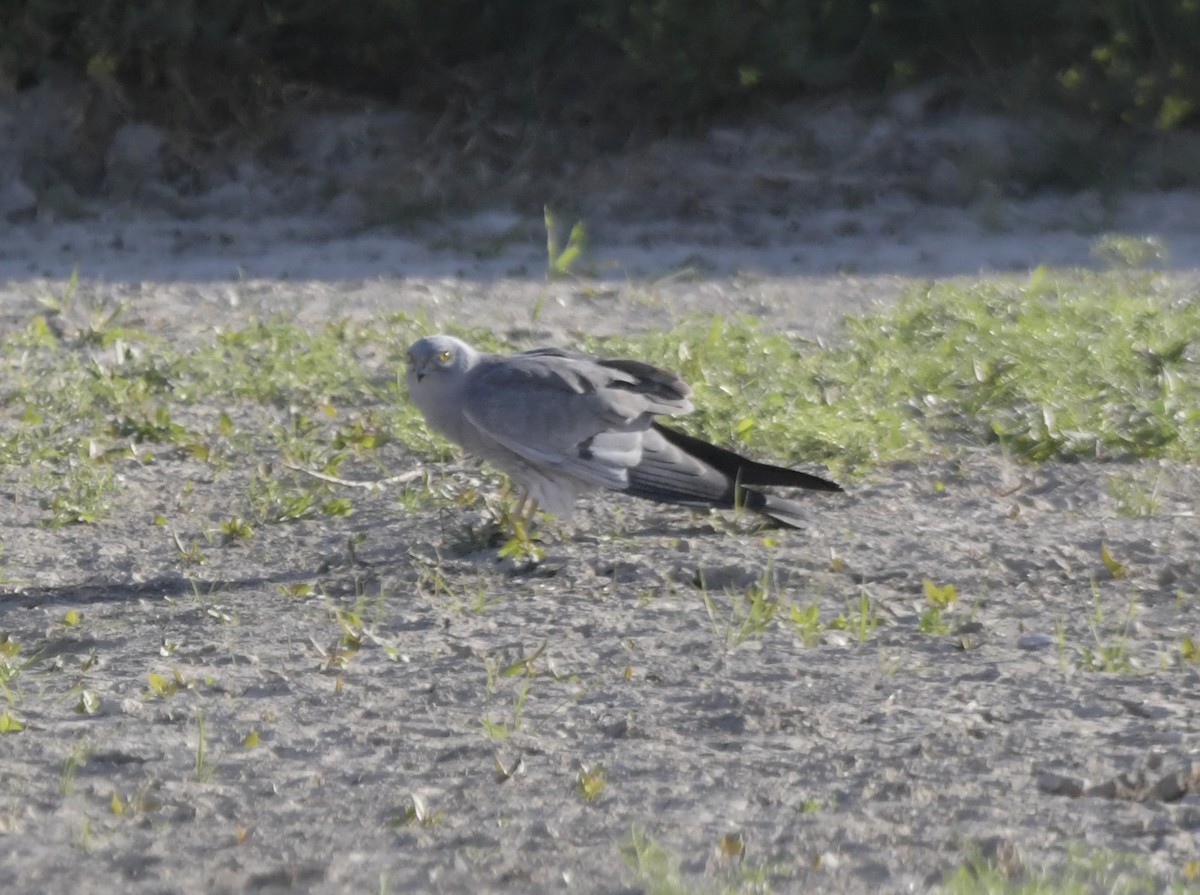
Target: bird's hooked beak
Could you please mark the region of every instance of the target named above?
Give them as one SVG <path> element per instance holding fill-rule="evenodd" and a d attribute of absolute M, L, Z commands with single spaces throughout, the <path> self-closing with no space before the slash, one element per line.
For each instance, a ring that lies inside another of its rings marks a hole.
<path fill-rule="evenodd" d="M 406 358 L 406 362 L 409 373 L 414 377 L 417 382 L 421 382 L 426 375 L 426 371 L 423 365 L 418 363 L 410 353 Z"/>

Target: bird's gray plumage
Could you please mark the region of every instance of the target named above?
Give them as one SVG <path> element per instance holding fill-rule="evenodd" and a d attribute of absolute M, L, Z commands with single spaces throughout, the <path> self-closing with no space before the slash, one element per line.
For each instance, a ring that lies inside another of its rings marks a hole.
<path fill-rule="evenodd" d="M 410 347 L 407 358 L 408 394 L 434 430 L 507 473 L 542 509 L 569 518 L 577 495 L 593 488 L 607 488 L 656 501 L 701 507 L 746 507 L 789 527 L 800 525 L 802 509 L 797 502 L 759 491 L 762 487 L 785 486 L 828 491 L 843 490 L 834 483 L 806 473 L 754 461 L 656 422 L 656 416 L 677 416 L 692 412 L 691 390 L 676 374 L 637 360 L 598 358 L 552 348 L 540 348 L 511 355 L 486 354 L 449 335 L 423 337 Z"/>

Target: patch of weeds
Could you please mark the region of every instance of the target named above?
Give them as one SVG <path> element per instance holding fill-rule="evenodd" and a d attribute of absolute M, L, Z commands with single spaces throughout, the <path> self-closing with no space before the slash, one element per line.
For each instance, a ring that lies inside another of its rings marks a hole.
<path fill-rule="evenodd" d="M 417 591 L 435 605 L 441 606 L 451 613 L 469 612 L 478 615 L 504 602 L 503 593 L 494 594 L 489 591 L 486 579 L 481 576 L 470 584 L 454 585 L 445 575 L 440 561 L 411 554 L 411 558 L 417 570 Z"/>
<path fill-rule="evenodd" d="M 570 685 L 570 689 L 560 701 L 542 715 L 541 722 L 551 717 L 563 707 L 577 700 L 583 691 L 578 688 L 578 679 L 576 675 L 557 672 L 544 657 L 549 641 L 543 640 L 533 652 L 523 652 L 516 657 L 503 663 L 493 656 L 486 656 L 483 661 L 487 678 L 485 688 L 485 710 L 481 720 L 481 725 L 488 737 L 495 741 L 503 741 L 515 733 L 524 729 L 526 705 L 534 680 L 548 679 L 556 683 Z M 512 692 L 512 707 L 498 717 L 491 709 L 492 698 L 499 692 L 507 679 L 517 679 L 516 687 L 504 687 Z"/>
<path fill-rule="evenodd" d="M 1106 233 L 1094 240 L 1089 251 L 1092 257 L 1118 269 L 1140 269 L 1156 264 L 1162 264 L 1169 260 L 1169 251 L 1159 237 L 1148 235 L 1134 235 L 1115 233 Z"/>
<path fill-rule="evenodd" d="M 14 700 L 14 695 L 9 687 L 23 672 L 26 662 L 21 657 L 21 644 L 8 633 L 0 634 L 0 691 L 10 703 Z"/>
<path fill-rule="evenodd" d="M 1118 627 L 1114 628 L 1107 623 L 1098 588 L 1093 581 L 1092 592 L 1093 606 L 1088 625 L 1091 636 L 1091 643 L 1075 647 L 1078 655 L 1075 665 L 1081 670 L 1123 674 L 1133 673 L 1138 667 L 1130 650 L 1128 633 L 1137 607 L 1134 598 L 1130 598 L 1124 619 Z"/>
<path fill-rule="evenodd" d="M 116 324 L 126 309 L 125 303 L 110 305 L 82 293 L 79 287 L 78 268 L 74 268 L 61 293 L 42 297 L 38 299 L 45 312 L 45 320 L 48 327 L 57 337 L 75 344 L 101 346 L 109 344 L 118 337 L 120 331 Z"/>
<path fill-rule="evenodd" d="M 117 790 L 113 791 L 109 801 L 109 811 L 115 815 L 122 816 L 136 814 L 149 814 L 161 809 L 163 803 L 150 792 L 155 784 L 151 781 L 147 781 L 141 785 L 131 797 L 123 800 Z"/>
<path fill-rule="evenodd" d="M 727 649 L 733 649 L 763 634 L 774 620 L 783 604 L 774 593 L 775 584 L 772 572 L 768 567 L 756 583 L 747 587 L 741 594 L 726 591 L 729 607 L 727 618 L 720 618 L 716 603 L 711 596 L 705 583 L 703 569 L 700 574 L 701 584 L 701 595 L 715 636 L 722 641 Z"/>
<path fill-rule="evenodd" d="M 16 716 L 12 714 L 10 710 L 6 708 L 0 714 L 0 734 L 18 733 L 25 729 L 25 724 Z"/>
<path fill-rule="evenodd" d="M 190 688 L 192 684 L 182 673 L 178 668 L 173 668 L 170 677 L 156 672 L 148 672 L 147 677 L 147 689 L 143 695 L 147 697 L 155 697 L 166 700 L 181 690 Z"/>
<path fill-rule="evenodd" d="M 1115 558 L 1107 546 L 1108 545 L 1102 543 L 1100 550 L 1100 558 L 1105 569 L 1113 580 L 1126 578 L 1128 574 L 1128 567 Z"/>
<path fill-rule="evenodd" d="M 871 637 L 880 622 L 873 604 L 867 592 L 862 589 L 856 602 L 846 604 L 846 609 L 830 622 L 829 627 L 851 633 L 859 643 L 863 643 Z"/>
<path fill-rule="evenodd" d="M 544 559 L 545 550 L 536 543 L 534 539 L 526 534 L 523 525 L 518 524 L 512 536 L 499 548 L 498 555 L 500 559 L 511 559 L 517 562 L 532 565 L 539 563 Z"/>
<path fill-rule="evenodd" d="M 180 374 L 179 388 L 188 396 L 242 398 L 268 406 L 335 413 L 335 406 L 373 393 L 356 353 L 378 334 L 347 321 L 335 321 L 309 330 L 279 318 L 260 321 L 240 330 L 218 333 L 213 343 L 193 350 Z"/>
<path fill-rule="evenodd" d="M 74 708 L 77 713 L 91 715 L 96 713 L 100 706 L 101 701 L 98 694 L 93 690 L 80 688 L 79 693 L 79 697 Z"/>
<path fill-rule="evenodd" d="M 255 517 L 260 523 L 273 524 L 299 521 L 317 516 L 319 512 L 318 498 L 309 484 L 297 485 L 293 482 L 285 482 L 275 477 L 269 465 L 259 464 L 252 476 L 248 488 L 248 503 Z"/>
<path fill-rule="evenodd" d="M 91 750 L 90 744 L 83 742 L 77 744 L 65 760 L 60 775 L 58 789 L 59 795 L 64 797 L 68 796 L 73 792 L 75 779 L 78 769 L 85 764 Z"/>
<path fill-rule="evenodd" d="M 388 821 L 388 825 L 392 827 L 399 827 L 416 826 L 427 827 L 435 825 L 441 822 L 443 818 L 441 812 L 431 810 L 423 798 L 415 792 L 409 794 L 409 800 L 401 813 Z"/>
<path fill-rule="evenodd" d="M 785 620 L 800 639 L 803 646 L 810 647 L 819 645 L 821 641 L 822 624 L 820 617 L 820 607 L 815 603 L 811 603 L 803 607 L 792 604 L 789 608 Z"/>
<path fill-rule="evenodd" d="M 1175 879 L 1165 879 L 1156 874 L 1145 856 L 1115 852 L 1089 853 L 1073 846 L 1068 852 L 1064 863 L 1056 868 L 1030 868 L 1016 855 L 1005 861 L 990 861 L 974 855 L 962 865 L 947 873 L 937 891 L 942 895 L 1071 895 L 1101 892 L 1117 895 L 1150 895 L 1165 891 L 1181 893 L 1195 891 L 1194 879 L 1188 879 L 1186 866 Z"/>
<path fill-rule="evenodd" d="M 72 832 L 70 839 L 70 843 L 72 847 L 87 854 L 93 853 L 93 844 L 91 839 L 89 819 L 85 816 L 80 822 L 79 829 Z"/>
<path fill-rule="evenodd" d="M 929 577 L 922 580 L 926 605 L 919 617 L 918 630 L 923 633 L 936 634 L 946 634 L 950 629 L 950 624 L 945 620 L 944 613 L 957 603 L 957 591 L 953 584 L 936 585 Z"/>
<path fill-rule="evenodd" d="M 1130 517 L 1150 517 L 1159 509 L 1161 488 L 1163 479 L 1161 471 L 1153 470 L 1153 482 L 1145 469 L 1137 469 L 1133 471 L 1105 476 L 1105 485 L 1107 493 L 1116 501 L 1119 514 Z"/>
<path fill-rule="evenodd" d="M 275 584 L 276 588 L 283 596 L 295 599 L 304 599 L 313 595 L 313 588 L 311 583 L 305 582 L 294 582 L 285 584 Z"/>
<path fill-rule="evenodd" d="M 337 427 L 330 440 L 331 447 L 338 452 L 348 451 L 360 456 L 384 446 L 391 441 L 391 435 L 379 412 L 371 411 L 364 415 L 356 415 L 347 422 Z M 334 474 L 335 470 L 328 469 L 324 471 Z"/>
<path fill-rule="evenodd" d="M 637 883 L 647 895 L 684 895 L 700 891 L 685 883 L 681 871 L 681 862 L 679 857 L 648 837 L 641 828 L 635 827 L 621 844 L 620 851 L 622 859 L 633 874 Z"/>
<path fill-rule="evenodd" d="M 1180 658 L 1184 663 L 1189 664 L 1200 665 L 1200 647 L 1192 637 L 1186 635 L 1180 639 L 1179 652 Z"/>
<path fill-rule="evenodd" d="M 245 520 L 236 515 L 220 523 L 219 528 L 225 542 L 230 544 L 247 542 L 253 535 L 253 527 Z"/>
<path fill-rule="evenodd" d="M 735 645 L 739 645 L 750 639 L 761 635 L 776 616 L 781 604 L 779 600 L 772 592 L 772 574 L 768 567 L 756 584 L 746 589 L 742 606 L 742 610 L 734 639 Z"/>
<path fill-rule="evenodd" d="M 79 523 L 88 524 L 97 522 L 104 518 L 111 509 L 111 498 L 119 490 L 109 466 L 82 459 L 69 463 L 66 470 L 58 480 L 58 485 L 46 504 L 49 515 L 42 523 L 50 528 Z"/>
<path fill-rule="evenodd" d="M 693 883 L 683 876 L 680 857 L 647 836 L 643 828 L 635 826 L 619 847 L 621 858 L 635 878 L 636 883 L 646 895 L 705 895 L 710 892 L 719 895 L 738 895 L 770 892 L 772 878 L 791 876 L 790 868 L 783 865 L 760 865 L 745 862 L 746 842 L 740 833 L 727 834 L 719 838 L 709 865 L 710 873 L 716 878 L 701 884 Z"/>
<path fill-rule="evenodd" d="M 140 409 L 133 413 L 115 418 L 110 425 L 110 432 L 114 437 L 140 442 L 179 444 L 199 442 L 202 437 L 172 420 L 170 409 L 164 404 L 159 404 L 152 411 Z"/>
<path fill-rule="evenodd" d="M 513 696 L 511 712 L 507 717 L 495 718 L 490 710 L 486 711 L 481 719 L 481 724 L 488 737 L 496 741 L 502 741 L 521 730 L 522 716 L 531 685 L 531 681 L 527 679 L 521 682 Z M 493 690 L 489 685 L 489 701 Z"/>
<path fill-rule="evenodd" d="M 583 221 L 578 221 L 571 227 L 565 248 L 560 245 L 559 224 L 548 205 L 544 209 L 544 221 L 547 238 L 547 272 L 550 279 L 556 279 L 571 275 L 574 267 L 580 260 L 584 247 L 586 235 Z"/>
<path fill-rule="evenodd" d="M 587 802 L 592 802 L 601 795 L 607 784 L 607 771 L 602 762 L 581 767 L 576 777 L 577 790 L 581 798 Z"/>
<path fill-rule="evenodd" d="M 340 694 L 342 687 L 342 674 L 349 665 L 351 659 L 355 657 L 361 649 L 366 639 L 365 626 L 359 612 L 353 609 L 334 606 L 331 611 L 340 632 L 336 642 L 327 650 L 321 648 L 314 641 L 313 645 L 318 651 L 323 661 L 323 672 L 337 675 L 336 689 Z"/>
<path fill-rule="evenodd" d="M 197 732 L 196 746 L 194 760 L 194 778 L 200 782 L 206 782 L 210 780 L 215 772 L 216 766 L 209 755 L 207 730 L 203 711 L 197 706 L 195 713 Z"/>
<path fill-rule="evenodd" d="M 171 534 L 172 540 L 180 557 L 181 561 L 187 565 L 200 565 L 204 563 L 207 558 L 203 552 L 198 541 L 194 540 L 189 544 L 185 545 L 180 535 L 172 529 Z"/>

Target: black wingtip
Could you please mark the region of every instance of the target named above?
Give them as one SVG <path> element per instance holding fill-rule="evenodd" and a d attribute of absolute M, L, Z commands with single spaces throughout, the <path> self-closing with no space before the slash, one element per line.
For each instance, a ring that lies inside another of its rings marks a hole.
<path fill-rule="evenodd" d="M 692 456 L 720 471 L 744 486 L 769 487 L 796 487 L 832 493 L 845 491 L 840 485 L 830 480 L 801 471 L 750 460 L 734 452 L 655 422 L 654 427 L 665 439 Z"/>

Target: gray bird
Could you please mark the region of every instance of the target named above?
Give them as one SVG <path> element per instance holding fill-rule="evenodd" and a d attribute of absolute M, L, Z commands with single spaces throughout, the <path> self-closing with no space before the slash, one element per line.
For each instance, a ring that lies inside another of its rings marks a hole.
<path fill-rule="evenodd" d="M 517 515 L 521 516 L 525 498 L 556 516 L 570 518 L 578 494 L 601 487 L 656 501 L 695 507 L 748 508 L 786 527 L 800 527 L 804 514 L 800 503 L 757 490 L 768 486 L 787 486 L 831 492 L 843 491 L 836 483 L 806 473 L 754 461 L 656 422 L 656 415 L 677 416 L 692 412 L 691 389 L 675 374 L 638 360 L 599 358 L 552 348 L 540 348 L 510 355 L 483 353 L 451 335 L 433 335 L 414 342 L 407 354 L 407 385 L 410 397 L 431 428 L 476 457 L 491 462 L 526 492 Z"/>

